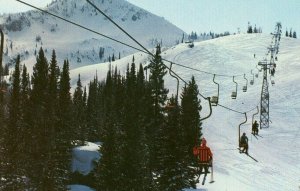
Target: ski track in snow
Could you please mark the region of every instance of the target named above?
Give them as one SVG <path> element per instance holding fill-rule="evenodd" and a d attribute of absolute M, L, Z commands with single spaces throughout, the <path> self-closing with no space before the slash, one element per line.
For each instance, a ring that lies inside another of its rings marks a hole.
<path fill-rule="evenodd" d="M 244 154 L 240 154 L 238 150 L 238 125 L 245 120 L 244 115 L 227 110 L 219 106 L 214 108 L 211 117 L 203 122 L 203 132 L 214 155 L 214 184 L 209 184 L 210 175 L 208 175 L 206 184 L 202 186 L 200 182 L 197 186 L 199 191 L 295 191 L 299 190 L 300 182 L 300 126 L 299 122 L 300 110 L 300 77 L 297 73 L 300 69 L 300 40 L 282 37 L 280 43 L 277 65 L 274 79 L 276 85 L 269 84 L 270 102 L 270 129 L 260 129 L 259 133 L 262 137 L 255 138 L 251 134 L 251 121 L 256 109 L 247 113 L 248 121 L 241 126 L 241 133 L 245 131 L 249 139 L 249 154 L 259 161 L 256 162 Z M 257 75 L 256 64 L 266 56 L 267 48 L 270 44 L 272 36 L 264 34 L 239 34 L 195 43 L 194 48 L 190 48 L 184 43 L 166 50 L 162 54 L 163 58 L 191 67 L 217 74 L 236 75 L 242 75 L 235 78 L 238 83 L 237 100 L 232 100 L 230 96 L 235 87 L 231 77 L 216 76 L 216 80 L 220 85 L 219 103 L 223 105 L 239 111 L 244 112 L 259 106 L 260 100 L 263 73 L 259 72 L 258 78 L 254 77 L 254 85 L 249 84 L 252 75 L 250 71 Z M 217 85 L 213 83 L 213 75 L 193 71 L 179 66 L 173 65 L 172 69 L 181 77 L 188 82 L 194 74 L 201 94 L 205 96 L 213 96 L 217 94 Z M 97 71 L 101 79 L 105 78 L 109 63 L 105 63 L 79 68 L 70 72 L 74 86 L 79 72 L 81 73 L 83 85 L 87 85 Z M 112 63 L 112 67 L 117 66 L 121 73 L 125 73 L 127 64 L 131 63 L 132 55 Z M 170 95 L 176 93 L 176 80 L 168 75 L 165 80 L 166 85 L 170 90 Z M 135 53 L 135 63 L 146 65 L 149 61 L 149 56 L 142 53 Z M 201 98 L 203 108 L 201 112 L 202 117 L 207 116 L 209 111 L 207 102 Z M 242 74 L 246 74 L 248 81 L 248 92 L 243 92 L 242 87 L 246 84 Z M 254 118 L 259 121 L 258 114 Z M 180 81 L 180 87 L 185 85 Z M 191 191 L 196 189 L 185 189 Z"/>

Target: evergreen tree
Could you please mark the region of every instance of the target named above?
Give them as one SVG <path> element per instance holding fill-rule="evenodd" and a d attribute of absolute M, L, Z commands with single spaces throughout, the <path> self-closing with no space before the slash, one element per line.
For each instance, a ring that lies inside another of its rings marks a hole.
<path fill-rule="evenodd" d="M 181 97 L 181 109 L 182 115 L 181 122 L 182 124 L 185 128 L 184 140 L 186 140 L 182 143 L 185 145 L 186 149 L 189 153 L 190 158 L 194 158 L 193 153 L 192 155 L 192 150 L 195 145 L 199 143 L 199 140 L 202 135 L 201 130 L 200 114 L 199 113 L 201 110 L 200 100 L 198 98 L 199 90 L 194 78 L 193 76 L 191 80 L 186 87 L 184 87 Z"/>
<path fill-rule="evenodd" d="M 194 170 L 189 167 L 193 166 L 197 166 L 197 162 L 192 152 L 193 147 L 197 144 L 199 144 L 199 140 L 202 135 L 201 131 L 200 112 L 202 108 L 200 104 L 200 100 L 198 98 L 199 91 L 196 83 L 194 77 L 192 77 L 191 81 L 184 87 L 181 96 L 181 116 L 180 123 L 182 128 L 184 128 L 182 132 L 183 139 L 182 144 L 182 149 L 184 153 L 183 156 L 185 156 L 184 169 L 184 173 L 186 182 L 184 183 L 189 183 L 191 187 L 195 186 L 194 176 L 196 175 Z"/>
<path fill-rule="evenodd" d="M 97 98 L 98 94 L 98 83 L 97 78 L 94 78 L 94 80 L 90 82 L 89 87 L 89 92 L 87 102 L 87 118 L 88 116 L 89 120 L 87 120 L 87 134 L 88 132 L 87 139 L 90 141 L 99 141 L 100 136 L 99 136 L 101 132 L 99 132 L 98 113 L 98 102 Z"/>
<path fill-rule="evenodd" d="M 176 98 L 172 97 L 168 103 L 174 107 L 168 109 L 167 113 L 167 117 L 165 126 L 163 130 L 165 132 L 163 133 L 164 153 L 160 157 L 163 162 L 163 166 L 159 171 L 160 176 L 158 178 L 159 186 L 159 190 L 181 190 L 190 187 L 189 181 L 185 172 L 185 158 L 184 154 L 186 154 L 183 149 L 182 144 L 183 138 L 182 134 L 183 134 L 182 128 L 180 124 L 180 110 Z"/>
<path fill-rule="evenodd" d="M 124 175 L 122 176 L 124 169 L 123 170 L 121 164 L 123 161 L 122 154 L 122 149 L 124 149 L 124 144 L 123 142 L 124 138 L 122 135 L 124 131 L 123 121 L 123 117 L 120 115 L 124 112 L 122 103 L 123 101 L 121 91 L 122 87 L 121 83 L 121 79 L 119 75 L 112 75 L 110 69 L 107 74 L 105 85 L 103 91 L 105 101 L 104 102 L 105 113 L 104 118 L 104 130 L 105 132 L 102 139 L 103 144 L 100 149 L 102 156 L 95 171 L 97 178 L 97 188 L 105 190 L 123 190 L 125 185 L 119 183 L 124 179 Z"/>
<path fill-rule="evenodd" d="M 254 33 L 258 33 L 258 31 L 256 27 L 256 24 L 253 31 Z"/>
<path fill-rule="evenodd" d="M 288 37 L 289 35 L 288 30 L 286 28 L 286 32 L 285 36 Z"/>
<path fill-rule="evenodd" d="M 113 52 L 112 58 L 112 62 L 116 61 L 115 60 L 115 57 Z"/>
<path fill-rule="evenodd" d="M 161 52 L 159 44 L 156 48 L 156 53 L 153 58 L 150 62 L 149 67 L 150 68 L 149 85 L 151 90 L 151 94 L 152 110 L 151 116 L 148 116 L 151 121 L 149 121 L 150 125 L 149 129 L 147 129 L 147 137 L 150 149 L 151 154 L 150 155 L 150 162 L 152 170 L 154 171 L 160 168 L 159 166 L 163 165 L 162 161 L 158 161 L 158 157 L 163 151 L 163 143 L 161 139 L 164 136 L 162 131 L 164 123 L 164 115 L 163 113 L 164 107 L 167 97 L 168 90 L 164 86 L 164 79 L 163 79 L 167 72 L 166 67 L 163 63 L 160 54 Z"/>
<path fill-rule="evenodd" d="M 296 31 L 294 31 L 293 34 L 293 38 L 297 38 Z"/>
<path fill-rule="evenodd" d="M 140 163 L 140 170 L 139 174 L 141 175 L 142 181 L 141 185 L 144 186 L 139 190 L 155 190 L 156 188 L 155 179 L 154 181 L 153 175 L 150 164 L 150 147 L 149 147 L 151 139 L 150 140 L 149 136 L 147 140 L 147 135 L 151 129 L 151 124 L 149 124 L 149 116 L 151 116 L 152 111 L 151 90 L 149 87 L 149 83 L 145 80 L 144 71 L 142 64 L 140 64 L 139 69 L 137 74 L 136 95 L 137 99 L 136 106 L 137 114 L 138 114 L 136 122 L 139 129 L 140 136 L 139 137 L 139 142 L 137 145 L 137 149 L 139 153 Z M 134 63 L 134 56 L 133 61 Z"/>
<path fill-rule="evenodd" d="M 290 29 L 289 37 L 292 37 L 292 29 Z"/>
<path fill-rule="evenodd" d="M 25 148 L 23 142 L 23 129 L 22 125 L 21 101 L 21 94 L 20 92 L 21 86 L 20 56 L 18 55 L 16 60 L 15 69 L 12 76 L 12 87 L 10 92 L 10 96 L 8 107 L 8 123 L 7 127 L 4 132 L 4 140 L 3 144 L 5 151 L 3 157 L 5 161 L 1 161 L 4 166 L 0 167 L 5 169 L 5 175 L 4 180 L 1 184 L 4 190 L 19 190 L 26 189 L 25 185 L 25 181 L 23 177 L 26 175 L 26 171 L 23 166 L 24 158 L 24 154 Z"/>
<path fill-rule="evenodd" d="M 252 29 L 252 25 L 251 27 L 250 22 L 248 22 L 247 33 L 252 33 L 253 32 Z"/>
<path fill-rule="evenodd" d="M 73 108 L 74 115 L 73 113 L 74 125 L 74 131 L 76 135 L 76 136 L 75 140 L 79 140 L 81 141 L 81 145 L 84 145 L 85 140 L 87 139 L 86 134 L 86 130 L 85 125 L 86 127 L 85 111 L 85 103 L 82 86 L 80 78 L 80 73 L 78 76 L 77 86 L 74 92 L 73 97 Z"/>

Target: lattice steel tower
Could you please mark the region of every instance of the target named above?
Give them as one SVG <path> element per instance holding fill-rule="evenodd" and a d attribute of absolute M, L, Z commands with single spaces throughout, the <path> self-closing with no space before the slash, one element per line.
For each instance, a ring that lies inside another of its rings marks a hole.
<path fill-rule="evenodd" d="M 258 62 L 258 65 L 262 67 L 264 73 L 263 74 L 263 81 L 261 95 L 260 114 L 260 128 L 269 128 L 269 101 L 270 95 L 268 89 L 268 69 L 270 69 L 270 66 L 275 66 L 275 62 L 274 57 L 278 54 L 279 50 L 279 43 L 281 35 L 281 24 L 277 22 L 276 27 L 276 31 L 273 35 L 273 39 L 275 39 L 274 44 L 274 46 L 272 41 L 272 45 L 268 48 L 268 53 L 270 53 L 270 58 L 269 63 L 267 59 Z"/>

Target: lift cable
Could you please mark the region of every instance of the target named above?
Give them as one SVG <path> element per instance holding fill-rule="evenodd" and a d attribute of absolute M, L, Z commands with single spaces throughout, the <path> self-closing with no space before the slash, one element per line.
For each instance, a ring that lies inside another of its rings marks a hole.
<path fill-rule="evenodd" d="M 86 27 L 74 22 L 59 16 L 54 14 L 50 12 L 39 8 L 35 6 L 25 2 L 21 0 L 15 0 L 17 1 L 28 6 L 38 10 L 44 13 L 46 13 L 52 16 L 60 19 L 64 21 L 69 23 L 86 30 L 101 36 L 116 42 L 124 45 L 139 51 L 146 53 L 149 53 L 144 51 L 143 50 L 130 45 L 123 42 L 110 37 L 106 35 L 100 33 L 96 31 Z"/>
<path fill-rule="evenodd" d="M 139 48 L 133 46 L 118 40 L 103 34 L 91 29 L 79 24 L 52 13 L 25 2 L 21 0 L 15 0 L 21 3 L 31 7 L 45 13 L 57 18 L 58 18 L 69 23 L 86 30 L 90 32 L 94 33 L 103 37 L 111 40 L 115 42 L 119 43 L 123 45 L 139 51 L 148 54 L 153 55 L 149 50 L 145 49 L 143 50 Z M 216 73 L 209 72 L 202 70 L 194 68 L 187 66 L 162 58 L 162 60 L 173 64 L 182 67 L 192 70 L 208 74 L 213 75 Z M 220 74 L 216 74 L 216 76 L 231 77 L 232 77 L 232 75 Z M 237 74 L 239 75 L 233 75 L 237 77 L 244 75 L 242 74 Z M 110 19 L 109 16 L 108 18 Z"/>
<path fill-rule="evenodd" d="M 123 45 L 129 47 L 147 54 L 151 54 L 149 55 L 154 56 L 153 54 L 132 37 L 123 29 L 118 25 L 118 29 L 119 28 L 124 32 L 130 36 L 135 42 L 141 46 L 144 50 L 135 47 L 118 40 L 115 39 L 103 34 L 91 29 L 74 22 L 54 14 L 50 12 L 37 7 L 21 0 L 15 0 L 17 1 L 28 6 L 55 17 L 64 21 L 91 32 L 106 38 Z M 204 73 L 219 76 L 228 77 L 232 77 L 232 75 L 218 74 L 213 73 L 205 71 L 190 67 L 167 60 L 162 58 L 162 60 L 188 69 Z M 246 112 L 241 112 L 219 104 L 218 105 L 224 108 L 237 113 L 243 114 Z M 171 71 L 172 73 L 182 81 L 186 84 L 189 84 L 172 70 Z M 97 8 L 100 12 L 102 12 L 104 16 L 111 20 L 110 18 L 99 9 Z M 200 92 L 199 95 L 203 98 L 207 100 L 208 98 L 209 97 L 204 97 Z M 242 76 L 244 75 L 242 74 L 240 75 L 234 75 L 235 77 Z M 95 6 L 88 0 L 87 0 L 91 5 Z M 166 68 L 170 70 L 170 68 L 169 67 L 165 65 Z M 114 21 L 115 25 L 117 25 Z"/>

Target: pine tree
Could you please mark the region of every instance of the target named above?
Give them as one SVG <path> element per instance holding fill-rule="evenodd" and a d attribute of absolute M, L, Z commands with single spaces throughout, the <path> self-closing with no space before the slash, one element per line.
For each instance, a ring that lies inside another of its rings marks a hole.
<path fill-rule="evenodd" d="M 98 102 L 97 98 L 98 94 L 98 82 L 97 78 L 94 78 L 94 80 L 90 82 L 89 87 L 89 92 L 87 102 L 87 118 L 89 118 L 89 120 L 87 120 L 87 139 L 90 141 L 99 141 L 99 138 L 101 138 L 98 133 L 100 133 L 98 129 L 99 129 L 98 116 Z"/>
<path fill-rule="evenodd" d="M 62 72 L 60 74 L 60 79 L 58 87 L 59 87 L 58 96 L 58 101 L 59 105 L 58 112 L 58 127 L 57 131 L 55 135 L 56 139 L 55 147 L 57 159 L 55 165 L 57 172 L 54 172 L 60 177 L 55 179 L 55 184 L 58 185 L 57 190 L 66 190 L 66 186 L 68 182 L 69 176 L 70 167 L 71 159 L 71 144 L 73 136 L 72 119 L 72 103 L 70 91 L 71 87 L 70 85 L 69 66 L 69 61 L 65 59 L 63 66 Z"/>
<path fill-rule="evenodd" d="M 248 27 L 247 33 L 253 33 L 252 26 L 250 24 Z"/>
<path fill-rule="evenodd" d="M 183 138 L 182 134 L 183 134 L 182 128 L 180 124 L 180 110 L 176 99 L 174 96 L 170 98 L 169 103 L 170 105 L 175 106 L 168 109 L 167 113 L 167 117 L 165 126 L 163 130 L 164 153 L 160 154 L 161 161 L 163 161 L 163 165 L 159 172 L 161 174 L 158 178 L 159 186 L 159 190 L 181 190 L 190 186 L 188 179 L 185 172 L 185 158 L 184 154 L 186 154 L 183 149 L 182 144 Z"/>
<path fill-rule="evenodd" d="M 193 157 L 192 152 L 191 152 L 193 147 L 198 143 L 201 136 L 201 128 L 200 115 L 199 113 L 201 110 L 200 100 L 198 98 L 198 94 L 199 92 L 198 87 L 195 81 L 194 77 L 193 76 L 191 80 L 186 87 L 184 87 L 181 97 L 181 101 L 182 117 L 181 121 L 182 125 L 186 128 L 184 140 L 186 140 L 184 143 L 187 148 L 190 152 L 189 156 Z"/>
<path fill-rule="evenodd" d="M 79 144 L 84 145 L 85 140 L 87 139 L 86 134 L 86 130 L 85 126 L 86 126 L 85 112 L 86 105 L 85 107 L 85 102 L 83 93 L 82 86 L 80 78 L 80 73 L 78 76 L 77 86 L 74 92 L 73 97 L 73 109 L 74 129 L 76 136 L 75 140 L 79 140 L 82 142 Z"/>
<path fill-rule="evenodd" d="M 256 27 L 256 26 L 255 24 L 254 31 L 252 32 L 257 33 L 258 33 L 258 31 Z"/>
<path fill-rule="evenodd" d="M 296 31 L 294 31 L 293 34 L 293 38 L 297 38 Z"/>
<path fill-rule="evenodd" d="M 186 156 L 185 161 L 185 169 L 184 173 L 185 175 L 185 179 L 190 183 L 193 188 L 195 184 L 194 180 L 195 172 L 189 167 L 196 166 L 197 161 L 193 155 L 192 150 L 195 145 L 199 144 L 199 140 L 202 135 L 201 130 L 200 114 L 199 113 L 201 110 L 200 100 L 198 98 L 199 90 L 194 78 L 193 76 L 191 80 L 183 89 L 181 96 L 181 118 L 180 122 L 182 127 L 184 127 L 183 135 L 182 148 L 184 152 L 184 156 Z"/>
<path fill-rule="evenodd" d="M 157 160 L 160 153 L 162 153 L 161 149 L 163 149 L 163 144 L 160 139 L 163 137 L 162 132 L 163 134 L 164 117 L 163 113 L 164 107 L 167 97 L 168 90 L 164 86 L 164 79 L 163 79 L 167 72 L 166 67 L 163 63 L 160 54 L 161 52 L 159 44 L 156 48 L 156 53 L 151 61 L 149 65 L 150 71 L 149 81 L 149 85 L 151 90 L 151 94 L 152 110 L 151 116 L 148 116 L 151 121 L 149 121 L 150 125 L 149 129 L 147 129 L 147 137 L 150 149 L 151 155 L 150 162 L 152 170 L 158 169 L 162 165 L 161 161 Z"/>
<path fill-rule="evenodd" d="M 139 174 L 141 175 L 142 181 L 141 185 L 144 187 L 139 190 L 156 190 L 156 185 L 154 181 L 153 175 L 150 164 L 150 149 L 149 145 L 150 145 L 149 141 L 151 141 L 147 136 L 149 130 L 151 130 L 151 124 L 149 124 L 149 116 L 151 116 L 152 111 L 151 90 L 149 87 L 149 83 L 145 80 L 144 71 L 142 64 L 140 64 L 139 69 L 137 74 L 136 95 L 137 99 L 136 108 L 138 116 L 136 122 L 139 129 L 140 136 L 139 139 L 140 140 L 136 147 L 139 152 L 140 164 L 140 170 Z M 134 63 L 134 56 L 133 61 Z"/>
<path fill-rule="evenodd" d="M 288 30 L 286 28 L 286 32 L 285 36 L 288 37 L 289 35 Z"/>
<path fill-rule="evenodd" d="M 8 125 L 3 127 L 7 127 L 4 132 L 4 144 L 5 152 L 3 157 L 5 161 L 2 166 L 5 170 L 5 177 L 3 177 L 4 182 L 2 182 L 0 188 L 2 186 L 4 190 L 20 190 L 25 189 L 25 181 L 23 177 L 26 175 L 26 171 L 23 165 L 24 159 L 24 155 L 25 147 L 23 143 L 23 135 L 24 129 L 22 126 L 21 99 L 21 81 L 20 60 L 20 56 L 18 55 L 16 60 L 15 69 L 12 76 L 12 85 L 8 107 Z"/>
<path fill-rule="evenodd" d="M 115 60 L 115 57 L 113 52 L 112 58 L 112 62 L 116 61 Z"/>
<path fill-rule="evenodd" d="M 124 132 L 123 119 L 122 115 L 123 111 L 122 98 L 122 90 L 121 77 L 115 73 L 113 76 L 110 69 L 107 74 L 105 85 L 103 91 L 105 101 L 104 102 L 105 113 L 104 118 L 104 130 L 105 132 L 101 141 L 104 142 L 103 143 L 100 149 L 102 156 L 95 171 L 97 178 L 97 188 L 105 190 L 123 190 L 124 185 L 119 183 L 125 178 L 119 175 L 125 171 L 121 167 L 121 163 L 123 162 L 122 156 L 122 149 L 124 149 L 124 138 L 121 133 Z"/>
<path fill-rule="evenodd" d="M 29 125 L 31 129 L 32 139 L 29 143 L 29 153 L 30 157 L 36 159 L 34 164 L 30 172 L 30 178 L 33 182 L 34 187 L 42 190 L 51 185 L 48 178 L 49 169 L 46 162 L 45 164 L 46 156 L 39 153 L 49 153 L 49 149 L 50 145 L 49 138 L 48 134 L 47 119 L 46 120 L 48 114 L 47 110 L 48 96 L 48 63 L 43 50 L 44 49 L 40 48 L 36 61 L 37 61 L 33 69 L 32 84 L 32 89 L 30 97 L 30 104 L 31 113 L 30 118 Z M 43 176 L 40 176 L 42 171 Z"/>
<path fill-rule="evenodd" d="M 292 29 L 290 29 L 289 37 L 292 37 Z"/>

